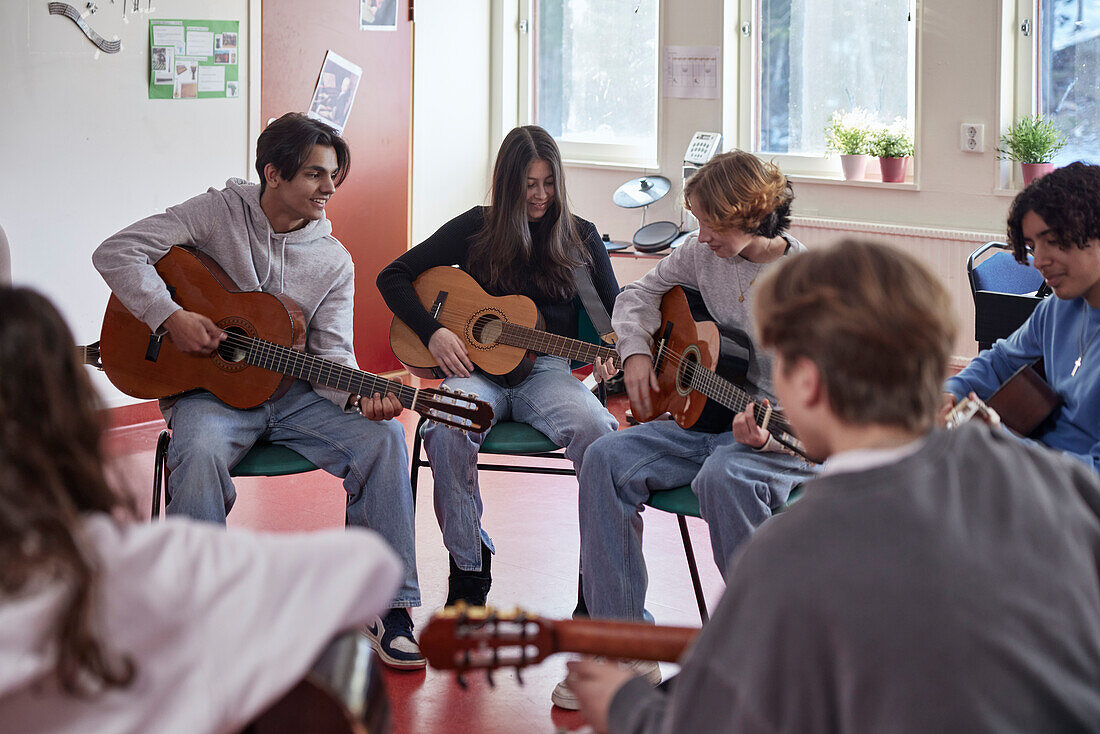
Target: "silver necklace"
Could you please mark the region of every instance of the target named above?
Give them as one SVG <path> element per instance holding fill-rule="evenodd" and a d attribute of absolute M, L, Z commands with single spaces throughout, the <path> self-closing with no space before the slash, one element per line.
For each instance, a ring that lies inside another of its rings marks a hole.
<path fill-rule="evenodd" d="M 1082 363 L 1083 357 L 1085 352 L 1100 331 L 1100 324 L 1095 328 L 1087 343 L 1084 340 L 1084 336 L 1085 328 L 1088 322 L 1088 307 L 1087 302 L 1083 302 L 1082 324 L 1079 336 L 1079 355 L 1074 364 L 1071 376 L 1075 376 Z"/>

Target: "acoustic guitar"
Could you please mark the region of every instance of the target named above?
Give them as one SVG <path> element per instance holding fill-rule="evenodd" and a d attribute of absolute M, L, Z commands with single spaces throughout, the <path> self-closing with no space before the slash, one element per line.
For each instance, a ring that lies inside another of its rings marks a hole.
<path fill-rule="evenodd" d="M 110 382 L 129 396 L 146 399 L 171 397 L 195 389 L 206 389 L 230 406 L 246 410 L 284 395 L 296 378 L 360 395 L 393 393 L 403 406 L 442 424 L 482 433 L 492 424 L 492 406 L 458 391 L 413 387 L 304 352 L 307 325 L 300 309 L 289 297 L 261 292 L 240 292 L 219 265 L 203 253 L 175 246 L 157 262 L 155 268 L 181 307 L 207 316 L 229 335 L 211 355 L 189 355 L 176 348 L 164 330 L 153 332 L 125 308 L 115 294 L 109 298 L 99 343 L 99 357 Z"/>
<path fill-rule="evenodd" d="M 353 632 L 338 637 L 327 647 L 305 678 L 243 730 L 241 734 L 301 734 L 305 732 L 320 734 L 387 734 L 391 731 L 389 705 L 380 673 L 380 667 L 367 638 L 359 632 Z"/>
<path fill-rule="evenodd" d="M 1029 437 L 1036 433 L 1061 404 L 1061 399 L 1037 372 L 1037 361 L 1022 367 L 1005 381 L 990 397 L 983 401 L 975 397 L 967 397 L 959 401 L 946 416 L 947 428 L 956 428 L 977 416 L 991 424 L 1001 423 L 1022 437 Z"/>
<path fill-rule="evenodd" d="M 439 266 L 426 270 L 413 281 L 413 286 L 422 305 L 439 323 L 460 337 L 466 345 L 470 360 L 488 377 L 502 386 L 511 387 L 525 379 L 530 372 L 537 354 L 551 355 L 591 364 L 596 359 L 611 360 L 618 369 L 622 365 L 614 348 L 553 334 L 543 330 L 544 322 L 534 302 L 522 295 L 491 296 L 467 273 L 455 267 Z M 394 316 L 390 329 L 390 345 L 396 357 L 416 376 L 439 379 L 445 376 L 434 357 L 413 330 Z"/>
<path fill-rule="evenodd" d="M 468 607 L 462 601 L 435 614 L 420 635 L 419 644 L 430 665 L 436 669 L 454 670 L 461 674 L 467 670 L 509 667 L 518 670 L 540 662 L 553 653 L 568 652 L 606 656 L 616 658 L 676 662 L 699 633 L 699 628 L 663 626 L 607 620 L 550 620 L 518 610 L 503 614 L 486 607 Z"/>
<path fill-rule="evenodd" d="M 644 411 L 632 403 L 632 414 L 640 421 L 650 421 L 668 411 L 682 428 L 714 432 L 728 429 L 734 416 L 756 401 L 742 388 L 716 371 L 745 373 L 748 352 L 745 344 L 736 344 L 723 351 L 723 337 L 714 321 L 695 319 L 700 306 L 693 308 L 684 289 L 677 285 L 664 295 L 661 307 L 662 325 L 655 335 L 653 363 L 660 387 L 650 393 L 650 411 Z M 811 461 L 782 412 L 773 406 L 755 405 L 754 420 L 784 446 Z M 740 354 L 731 354 L 735 348 Z"/>

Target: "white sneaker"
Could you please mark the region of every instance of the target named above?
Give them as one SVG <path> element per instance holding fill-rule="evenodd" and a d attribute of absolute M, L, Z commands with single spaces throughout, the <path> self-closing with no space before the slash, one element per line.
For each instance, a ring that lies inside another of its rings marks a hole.
<path fill-rule="evenodd" d="M 629 660 L 627 661 L 618 661 L 621 666 L 632 670 L 636 676 L 642 677 L 655 686 L 662 682 L 662 677 L 658 662 L 646 660 Z M 567 710 L 579 710 L 579 703 L 577 697 L 568 684 L 568 678 L 558 683 L 551 694 L 551 700 L 554 705 Z"/>

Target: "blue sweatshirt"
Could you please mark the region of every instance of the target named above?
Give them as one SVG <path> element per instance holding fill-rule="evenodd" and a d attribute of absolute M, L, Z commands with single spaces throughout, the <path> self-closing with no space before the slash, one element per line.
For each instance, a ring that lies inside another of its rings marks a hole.
<path fill-rule="evenodd" d="M 1064 401 L 1053 428 L 1041 436 L 1040 441 L 1047 446 L 1064 452 L 1100 471 L 1100 332 L 1100 310 L 1091 307 L 1081 298 L 1066 300 L 1050 297 L 1040 303 L 1030 318 L 1008 338 L 996 342 L 991 349 L 981 353 L 960 373 L 946 381 L 944 389 L 960 400 L 972 391 L 985 400 L 1019 368 L 1043 357 L 1048 384 Z M 1080 355 L 1082 363 L 1074 376 L 1074 365 Z"/>

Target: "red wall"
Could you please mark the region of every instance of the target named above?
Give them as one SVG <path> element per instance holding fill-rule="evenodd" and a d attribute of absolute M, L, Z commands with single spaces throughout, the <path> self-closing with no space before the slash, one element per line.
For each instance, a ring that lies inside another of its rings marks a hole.
<path fill-rule="evenodd" d="M 261 119 L 265 121 L 289 111 L 307 111 L 326 51 L 331 50 L 364 69 L 344 134 L 353 154 L 350 174 L 326 208 L 336 236 L 352 254 L 356 267 L 355 344 L 358 362 L 363 369 L 379 372 L 401 367 L 389 349 L 387 335 L 391 315 L 378 293 L 374 281 L 378 271 L 407 249 L 409 233 L 409 181 L 410 171 L 412 42 L 407 0 L 398 0 L 397 31 L 359 31 L 359 0 L 264 0 L 262 7 L 262 68 Z"/>

